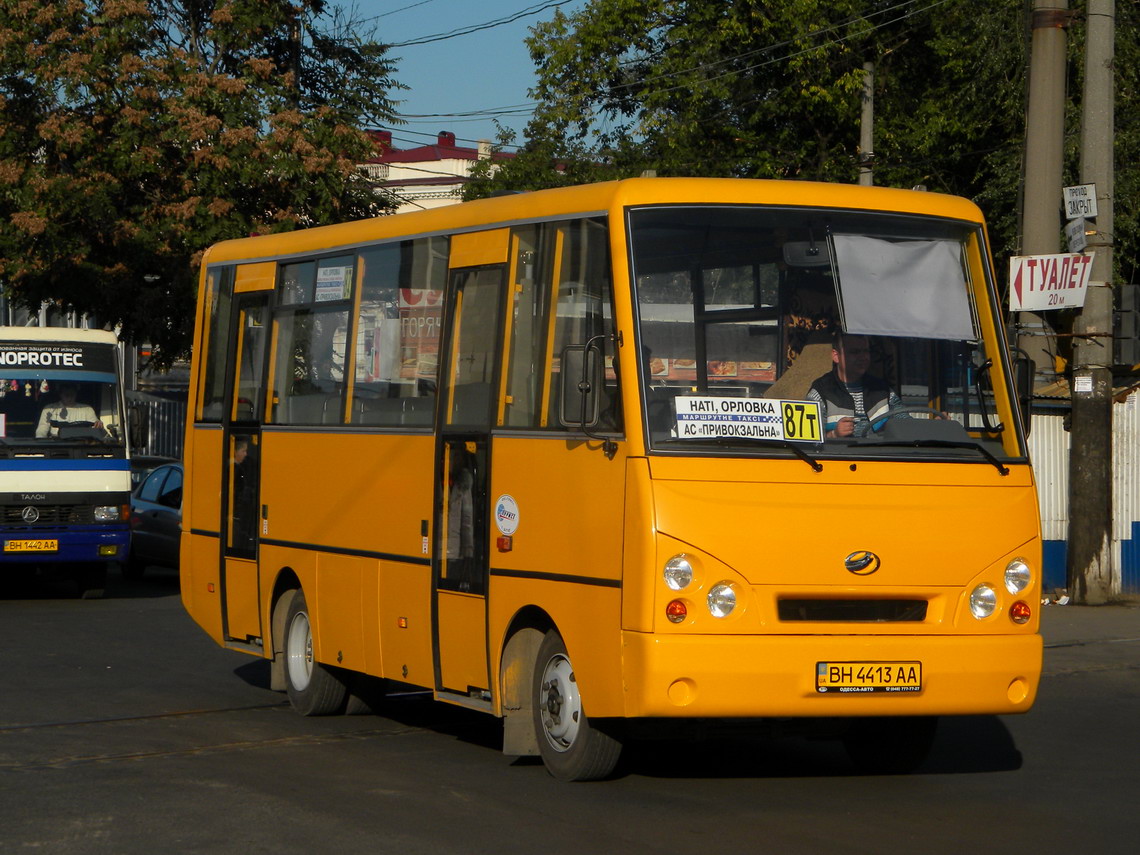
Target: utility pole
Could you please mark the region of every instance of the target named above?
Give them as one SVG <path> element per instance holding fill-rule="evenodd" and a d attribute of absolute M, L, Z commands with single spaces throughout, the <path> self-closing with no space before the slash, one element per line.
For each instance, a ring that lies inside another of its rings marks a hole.
<path fill-rule="evenodd" d="M 859 185 L 868 186 L 873 185 L 873 124 L 874 120 L 873 97 L 874 63 L 868 62 L 863 64 L 864 76 L 860 132 L 859 165 L 859 174 L 858 181 Z"/>
<path fill-rule="evenodd" d="M 1082 184 L 1095 184 L 1097 208 L 1095 232 L 1089 236 L 1087 250 L 1095 253 L 1086 301 L 1075 325 L 1071 430 L 1069 521 L 1067 571 L 1069 589 L 1078 603 L 1098 604 L 1106 602 L 1113 592 L 1112 532 L 1112 411 L 1113 314 L 1112 261 L 1113 237 L 1114 48 L 1115 17 L 1114 0 L 1087 0 L 1084 90 L 1082 108 L 1080 174 Z"/>
<path fill-rule="evenodd" d="M 1059 252 L 1061 229 L 1062 172 L 1067 38 L 1066 28 L 1070 19 L 1066 0 L 1034 0 L 1031 16 L 1031 48 L 1022 209 L 1022 234 L 1021 255 L 1052 254 Z M 1053 354 L 1048 345 L 1047 328 L 1041 315 L 1022 311 L 1019 318 L 1018 346 L 1036 363 L 1039 374 L 1052 375 Z"/>
<path fill-rule="evenodd" d="M 292 75 L 292 84 L 289 95 L 292 107 L 296 108 L 300 101 L 302 50 L 302 17 L 304 10 L 301 5 L 291 6 L 292 17 L 289 23 L 289 41 L 290 45 L 289 70 Z"/>

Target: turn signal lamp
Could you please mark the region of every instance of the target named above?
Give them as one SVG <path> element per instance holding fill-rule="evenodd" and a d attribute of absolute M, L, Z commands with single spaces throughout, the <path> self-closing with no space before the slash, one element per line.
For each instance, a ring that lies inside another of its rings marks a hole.
<path fill-rule="evenodd" d="M 682 600 L 676 599 L 669 602 L 666 608 L 666 616 L 672 623 L 682 623 L 687 617 L 687 606 Z"/>
<path fill-rule="evenodd" d="M 1025 601 L 1017 601 L 1011 606 L 1009 614 L 1012 621 L 1018 624 L 1025 624 L 1030 620 L 1032 613 L 1031 607 Z"/>

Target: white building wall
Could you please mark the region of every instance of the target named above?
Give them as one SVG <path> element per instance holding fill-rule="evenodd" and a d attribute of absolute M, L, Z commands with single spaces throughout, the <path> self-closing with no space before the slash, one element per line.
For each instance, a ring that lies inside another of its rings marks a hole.
<path fill-rule="evenodd" d="M 455 158 L 413 164 L 387 163 L 388 171 L 387 178 L 389 191 L 401 201 L 395 213 L 442 207 L 460 202 L 464 181 L 474 161 Z M 455 177 L 454 183 L 444 183 L 424 186 L 410 185 L 401 186 L 400 182 L 420 180 L 427 178 L 437 179 Z"/>

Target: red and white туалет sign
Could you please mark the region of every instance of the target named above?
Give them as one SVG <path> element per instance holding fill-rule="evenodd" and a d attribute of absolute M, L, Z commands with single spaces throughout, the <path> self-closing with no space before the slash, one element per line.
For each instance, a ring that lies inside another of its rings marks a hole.
<path fill-rule="evenodd" d="M 1036 311 L 1083 307 L 1095 253 L 1075 254 L 1017 256 L 1010 258 L 1010 311 Z"/>

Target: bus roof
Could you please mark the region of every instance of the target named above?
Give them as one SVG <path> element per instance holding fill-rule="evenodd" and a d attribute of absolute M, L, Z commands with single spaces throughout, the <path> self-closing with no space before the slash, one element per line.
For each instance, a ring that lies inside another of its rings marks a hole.
<path fill-rule="evenodd" d="M 326 251 L 376 242 L 510 226 L 522 222 L 574 215 L 595 215 L 615 212 L 629 206 L 668 204 L 750 204 L 836 208 L 849 210 L 896 211 L 978 222 L 984 218 L 975 204 L 964 198 L 922 191 L 817 182 L 718 178 L 639 178 L 504 195 L 445 207 L 222 242 L 212 247 L 206 254 L 205 264 L 241 262 Z"/>
<path fill-rule="evenodd" d="M 0 341 L 41 341 L 65 343 L 69 342 L 82 343 L 101 343 L 113 345 L 118 344 L 118 339 L 114 332 L 103 330 L 96 330 L 61 327 L 46 327 L 0 326 Z"/>

